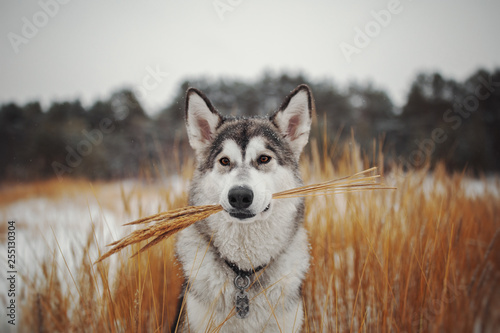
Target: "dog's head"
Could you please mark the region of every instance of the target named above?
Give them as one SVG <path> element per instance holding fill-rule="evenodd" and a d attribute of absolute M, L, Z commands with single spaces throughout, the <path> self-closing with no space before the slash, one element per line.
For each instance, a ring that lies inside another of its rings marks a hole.
<path fill-rule="evenodd" d="M 280 209 L 271 201 L 273 193 L 298 186 L 302 183 L 298 169 L 298 161 L 301 153 L 308 140 L 310 130 L 313 104 L 311 90 L 305 85 L 300 85 L 286 98 L 279 109 L 271 117 L 237 118 L 223 117 L 214 107 L 206 96 L 197 89 L 192 88 L 187 91 L 185 116 L 189 141 L 196 154 L 197 168 L 191 188 L 191 204 L 221 204 L 224 209 L 225 219 L 234 222 L 249 223 L 258 220 L 265 220 L 270 214 L 279 213 Z"/>

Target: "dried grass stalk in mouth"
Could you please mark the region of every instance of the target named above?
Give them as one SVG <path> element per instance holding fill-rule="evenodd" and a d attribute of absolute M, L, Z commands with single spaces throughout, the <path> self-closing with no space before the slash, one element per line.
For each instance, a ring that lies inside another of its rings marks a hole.
<path fill-rule="evenodd" d="M 396 189 L 393 187 L 388 187 L 381 183 L 378 183 L 377 180 L 380 179 L 380 175 L 365 176 L 365 175 L 377 170 L 375 166 L 371 168 L 349 176 L 315 184 L 303 186 L 273 194 L 273 199 L 280 199 L 298 197 L 319 196 L 368 190 L 381 189 Z"/>
<path fill-rule="evenodd" d="M 134 225 L 152 223 L 156 224 L 135 231 L 120 240 L 109 244 L 112 248 L 98 259 L 96 263 L 98 263 L 128 246 L 146 240 L 152 240 L 133 255 L 135 256 L 140 253 L 181 230 L 220 211 L 223 209 L 221 205 L 204 205 L 202 206 L 191 206 L 160 213 L 125 224 L 126 225 Z M 377 182 L 381 175 L 367 175 L 377 170 L 373 167 L 350 176 L 315 184 L 300 187 L 273 194 L 272 199 L 281 199 L 311 196 L 319 196 L 332 194 L 345 193 L 378 189 L 396 189 L 393 187 L 388 187 L 381 183 Z"/>
<path fill-rule="evenodd" d="M 134 256 L 144 251 L 150 247 L 156 244 L 163 239 L 167 238 L 185 228 L 196 222 L 204 219 L 222 210 L 222 206 L 218 205 L 207 205 L 203 206 L 192 206 L 181 208 L 139 219 L 124 225 L 131 225 L 157 222 L 155 224 L 145 228 L 136 230 L 127 236 L 118 241 L 107 245 L 113 248 L 101 256 L 96 263 L 100 262 L 115 253 L 128 246 L 145 240 L 152 239 L 149 243 L 142 247 Z"/>

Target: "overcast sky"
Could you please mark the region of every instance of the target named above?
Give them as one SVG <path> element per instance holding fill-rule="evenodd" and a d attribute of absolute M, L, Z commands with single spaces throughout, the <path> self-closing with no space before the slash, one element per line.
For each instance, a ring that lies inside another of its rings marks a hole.
<path fill-rule="evenodd" d="M 0 104 L 12 101 L 22 104 L 39 99 L 45 106 L 54 101 L 80 99 L 87 106 L 99 98 L 107 98 L 114 91 L 127 86 L 135 89 L 148 112 L 153 113 L 170 101 L 183 78 L 205 75 L 255 79 L 266 69 L 278 72 L 285 70 L 304 73 L 313 80 L 327 78 L 344 88 L 351 81 L 365 82 L 369 80 L 378 87 L 386 90 L 396 103 L 402 103 L 417 72 L 437 70 L 446 76 L 462 80 L 481 67 L 491 70 L 500 65 L 500 1 L 424 1 L 412 0 L 354 1 L 306 1 L 302 0 L 272 1 L 257 0 L 149 1 L 45 0 L 37 1 L 3 0 L 0 4 L 1 39 L 0 46 Z"/>

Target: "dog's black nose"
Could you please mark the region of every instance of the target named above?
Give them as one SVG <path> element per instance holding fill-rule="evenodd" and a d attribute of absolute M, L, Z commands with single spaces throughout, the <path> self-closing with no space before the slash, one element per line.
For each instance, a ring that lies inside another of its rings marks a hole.
<path fill-rule="evenodd" d="M 229 191 L 228 196 L 229 202 L 231 206 L 237 209 L 243 209 L 247 208 L 252 204 L 253 200 L 253 191 L 247 187 L 237 186 L 238 187 L 234 187 Z"/>

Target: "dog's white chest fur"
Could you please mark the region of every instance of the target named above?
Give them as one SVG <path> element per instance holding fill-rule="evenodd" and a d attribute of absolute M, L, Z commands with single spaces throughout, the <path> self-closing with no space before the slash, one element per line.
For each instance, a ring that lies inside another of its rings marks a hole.
<path fill-rule="evenodd" d="M 303 322 L 303 305 L 298 292 L 309 266 L 309 256 L 307 236 L 306 232 L 301 226 L 287 248 L 274 260 L 270 262 L 269 266 L 251 276 L 252 285 L 248 290 L 250 302 L 248 318 L 240 319 L 235 316 L 234 301 L 237 290 L 234 285 L 235 274 L 219 256 L 210 248 L 202 235 L 192 226 L 179 233 L 177 243 L 177 251 L 179 259 L 183 265 L 185 275 L 190 277 L 186 285 L 186 300 L 187 320 L 183 323 L 185 331 L 198 332 L 210 331 L 231 332 L 265 332 L 299 332 Z"/>

